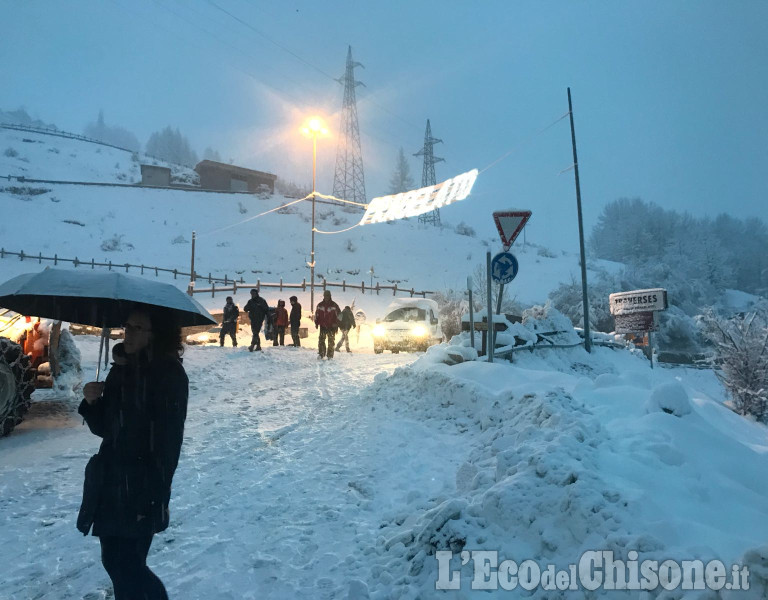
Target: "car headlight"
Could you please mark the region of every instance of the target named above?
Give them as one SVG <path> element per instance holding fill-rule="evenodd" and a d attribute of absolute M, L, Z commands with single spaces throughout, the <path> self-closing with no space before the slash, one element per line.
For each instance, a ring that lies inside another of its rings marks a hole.
<path fill-rule="evenodd" d="M 413 328 L 412 327 L 411 334 L 415 337 L 422 337 L 426 335 L 427 331 L 425 327 L 420 325 L 418 325 Z"/>
<path fill-rule="evenodd" d="M 382 325 L 376 325 L 373 330 L 373 335 L 376 337 L 381 337 L 385 335 L 386 333 L 386 328 Z"/>

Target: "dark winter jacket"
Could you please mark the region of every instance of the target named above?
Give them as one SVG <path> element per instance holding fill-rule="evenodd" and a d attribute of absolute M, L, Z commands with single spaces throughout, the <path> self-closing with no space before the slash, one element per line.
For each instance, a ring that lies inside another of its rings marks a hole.
<path fill-rule="evenodd" d="M 86 535 L 93 524 L 93 536 L 143 537 L 165 530 L 169 523 L 169 504 L 172 480 L 180 454 L 187 408 L 188 380 L 180 359 L 159 359 L 149 363 L 143 355 L 135 364 L 112 367 L 106 379 L 103 396 L 90 405 L 84 399 L 78 410 L 93 433 L 103 438 L 98 454 L 92 458 L 86 469 L 83 501 L 77 521 L 77 528 Z"/>
<path fill-rule="evenodd" d="M 317 306 L 315 310 L 315 324 L 320 327 L 325 328 L 338 328 L 339 324 L 339 318 L 341 311 L 337 303 L 331 300 L 322 300 Z"/>
<path fill-rule="evenodd" d="M 249 316 L 252 323 L 257 322 L 263 322 L 264 319 L 268 312 L 269 307 L 265 299 L 259 296 L 250 298 L 243 309 Z"/>
<path fill-rule="evenodd" d="M 354 316 L 350 308 L 346 308 L 341 312 L 340 325 L 340 329 L 344 331 L 348 331 L 356 327 Z"/>
<path fill-rule="evenodd" d="M 291 327 L 299 327 L 301 320 L 301 305 L 297 302 L 292 305 L 290 313 L 289 320 Z"/>
<path fill-rule="evenodd" d="M 223 310 L 223 323 L 236 323 L 238 319 L 239 315 L 239 308 L 234 304 L 226 304 Z"/>

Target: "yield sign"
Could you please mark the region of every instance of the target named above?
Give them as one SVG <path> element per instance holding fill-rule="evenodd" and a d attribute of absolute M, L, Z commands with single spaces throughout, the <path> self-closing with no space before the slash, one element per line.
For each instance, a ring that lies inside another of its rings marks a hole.
<path fill-rule="evenodd" d="M 512 245 L 516 238 L 522 230 L 533 213 L 529 210 L 512 210 L 508 211 L 493 212 L 493 217 L 497 227 L 504 248 L 507 249 Z"/>

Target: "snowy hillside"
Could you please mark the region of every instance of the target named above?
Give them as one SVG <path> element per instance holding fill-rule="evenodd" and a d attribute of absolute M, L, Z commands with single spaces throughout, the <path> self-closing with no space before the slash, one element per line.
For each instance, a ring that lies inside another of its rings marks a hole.
<path fill-rule="evenodd" d="M 141 182 L 140 163 L 171 167 L 173 182 L 189 184 L 197 182 L 198 176 L 192 169 L 179 165 L 169 164 L 140 153 L 136 154 L 104 145 L 35 132 L 0 128 L 0 176 L 22 176 L 30 179 L 131 184 Z"/>
<path fill-rule="evenodd" d="M 0 225 L 1 246 L 10 251 L 106 262 L 141 264 L 189 271 L 191 231 L 197 231 L 196 270 L 199 274 L 243 278 L 247 282 L 300 282 L 309 277 L 311 205 L 306 201 L 258 218 L 253 217 L 295 199 L 237 194 L 68 185 L 4 183 L 0 179 L 0 209 L 6 217 Z M 388 285 L 435 291 L 464 288 L 466 280 L 480 264 L 485 269 L 485 252 L 501 250 L 498 239 L 484 240 L 456 233 L 454 224 L 439 229 L 422 225 L 415 220 L 358 227 L 341 234 L 316 236 L 316 276 L 332 281 Z M 17 157 L 0 156 L 0 174 L 23 175 L 30 178 L 109 182 L 138 180 L 138 165 L 124 152 L 86 142 L 0 129 L 0 149 L 12 148 L 19 153 Z M 578 255 L 555 255 L 532 245 L 521 245 L 514 247 L 520 263 L 519 277 L 508 288 L 508 294 L 524 304 L 541 303 L 558 283 L 579 277 Z M 346 212 L 337 206 L 317 203 L 317 230 L 340 231 L 358 223 L 361 214 Z M 377 298 L 338 290 L 338 300 L 378 312 L 391 300 L 391 293 Z M 34 262 L 0 259 L 0 279 L 46 266 Z M 206 306 L 220 307 L 224 299 L 198 297 Z M 266 291 L 265 295 L 272 304 L 286 293 Z M 442 210 L 443 221 L 451 222 L 451 209 Z M 242 305 L 247 299 L 247 290 L 235 299 Z M 616 269 L 612 263 L 598 263 L 601 268 Z M 308 292 L 300 301 L 309 306 Z M 186 288 L 186 280 L 177 280 L 179 287 Z"/>

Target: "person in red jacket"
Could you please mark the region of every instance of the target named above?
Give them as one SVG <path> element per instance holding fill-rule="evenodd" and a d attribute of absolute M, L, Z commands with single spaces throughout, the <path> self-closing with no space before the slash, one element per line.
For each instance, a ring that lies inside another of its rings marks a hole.
<path fill-rule="evenodd" d="M 320 333 L 318 346 L 319 358 L 323 358 L 325 356 L 329 359 L 333 358 L 334 350 L 334 341 L 336 332 L 339 326 L 339 319 L 341 311 L 338 305 L 332 300 L 330 291 L 326 290 L 323 294 L 323 300 L 316 306 L 314 319 L 315 325 L 320 328 Z"/>
<path fill-rule="evenodd" d="M 279 341 L 279 346 L 284 346 L 285 332 L 289 320 L 289 316 L 285 306 L 285 300 L 279 300 L 278 305 L 275 311 L 275 318 L 276 332 L 274 337 L 273 346 L 277 346 Z"/>

